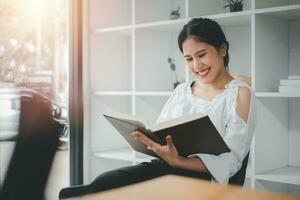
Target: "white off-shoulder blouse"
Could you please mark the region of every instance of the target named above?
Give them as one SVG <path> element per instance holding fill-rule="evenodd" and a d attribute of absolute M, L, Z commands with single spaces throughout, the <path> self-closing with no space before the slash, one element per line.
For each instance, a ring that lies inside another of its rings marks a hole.
<path fill-rule="evenodd" d="M 203 162 L 213 177 L 213 179 L 219 183 L 227 184 L 230 177 L 232 176 L 241 168 L 243 160 L 249 152 L 256 123 L 255 98 L 254 91 L 245 83 L 240 80 L 234 79 L 226 85 L 224 91 L 214 97 L 210 102 L 193 95 L 191 85 L 195 80 L 183 83 L 177 86 L 174 92 L 174 96 L 166 102 L 157 120 L 157 123 L 185 115 L 190 114 L 200 113 L 208 115 L 225 142 L 231 150 L 230 152 L 224 153 L 217 156 L 215 155 L 201 153 L 189 156 L 198 156 Z M 251 101 L 247 123 L 238 115 L 236 110 L 239 87 L 247 87 L 251 92 Z"/>

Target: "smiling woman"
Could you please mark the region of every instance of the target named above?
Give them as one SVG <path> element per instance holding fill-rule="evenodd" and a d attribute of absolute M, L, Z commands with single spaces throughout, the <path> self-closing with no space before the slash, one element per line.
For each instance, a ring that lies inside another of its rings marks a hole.
<path fill-rule="evenodd" d="M 72 190 L 67 189 L 61 190 L 60 197 L 65 198 L 110 189 L 151 179 L 157 177 L 168 174 L 175 174 L 185 176 L 189 176 L 209 180 L 213 180 L 224 184 L 231 183 L 230 178 L 237 174 L 241 168 L 244 160 L 247 162 L 250 145 L 254 131 L 255 123 L 255 102 L 253 90 L 245 83 L 239 80 L 235 80 L 226 69 L 229 63 L 229 58 L 228 51 L 229 45 L 223 32 L 218 23 L 210 19 L 204 18 L 195 18 L 184 25 L 179 35 L 178 40 L 179 47 L 186 61 L 186 66 L 196 79 L 177 85 L 172 96 L 163 107 L 156 123 L 158 123 L 186 115 L 200 113 L 208 115 L 211 120 L 231 151 L 218 155 L 199 153 L 185 157 L 178 155 L 177 149 L 174 144 L 171 136 L 166 136 L 166 145 L 161 145 L 153 141 L 140 131 L 133 132 L 132 136 L 151 150 L 161 158 L 151 161 L 106 172 L 97 177 L 91 184 L 77 187 Z M 238 184 L 242 185 L 244 181 L 245 175 L 244 170 L 241 180 Z"/>

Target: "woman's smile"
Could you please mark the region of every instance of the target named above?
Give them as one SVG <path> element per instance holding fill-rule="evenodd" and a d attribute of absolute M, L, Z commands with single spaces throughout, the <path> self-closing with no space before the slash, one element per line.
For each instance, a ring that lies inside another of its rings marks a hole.
<path fill-rule="evenodd" d="M 212 67 L 208 67 L 204 69 L 203 69 L 196 73 L 202 78 L 205 78 L 208 74 L 211 68 Z"/>

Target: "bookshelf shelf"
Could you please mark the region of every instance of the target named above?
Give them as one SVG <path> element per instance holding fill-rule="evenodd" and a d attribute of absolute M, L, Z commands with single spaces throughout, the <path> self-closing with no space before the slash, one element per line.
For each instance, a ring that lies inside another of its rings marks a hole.
<path fill-rule="evenodd" d="M 260 9 L 255 11 L 255 14 L 268 16 L 272 16 L 278 18 L 288 20 L 295 20 L 300 18 L 300 5 L 291 5 L 293 6 L 288 6 L 272 8 Z"/>
<path fill-rule="evenodd" d="M 95 94 L 93 95 L 100 96 L 129 96 L 133 94 L 131 91 L 98 91 L 93 93 Z"/>
<path fill-rule="evenodd" d="M 250 24 L 251 22 L 251 11 L 240 11 L 242 12 L 228 13 L 227 13 L 212 15 L 203 16 L 205 17 L 213 19 L 219 21 L 217 22 L 224 26 L 232 26 L 244 24 Z"/>
<path fill-rule="evenodd" d="M 134 93 L 138 96 L 170 96 L 172 93 L 172 91 L 156 91 L 152 92 L 144 91 L 139 91 Z"/>
<path fill-rule="evenodd" d="M 257 92 L 256 95 L 256 97 L 300 97 L 300 93 L 287 93 L 271 92 Z"/>
<path fill-rule="evenodd" d="M 154 158 L 153 157 L 145 155 L 135 153 L 133 150 L 127 147 L 125 148 L 115 149 L 103 151 L 93 153 L 94 156 L 98 158 L 104 158 L 109 159 L 126 161 L 131 162 L 134 160 L 134 162 L 139 163 L 143 162 L 147 162 L 152 161 L 150 160 Z"/>
<path fill-rule="evenodd" d="M 224 31 L 230 46 L 229 50 L 230 58 L 229 67 L 230 73 L 250 76 L 257 100 L 258 108 L 258 121 L 251 149 L 251 157 L 247 171 L 247 187 L 258 190 L 261 185 L 268 190 L 276 192 L 278 188 L 271 187 L 273 183 L 280 184 L 279 191 L 294 194 L 291 185 L 296 186 L 299 190 L 300 165 L 299 148 L 300 138 L 299 134 L 300 128 L 299 120 L 300 116 L 300 93 L 292 92 L 287 93 L 279 92 L 278 87 L 281 79 L 286 79 L 291 75 L 300 75 L 300 0 L 245 0 L 244 9 L 240 12 L 231 12 L 223 8 L 224 4 L 223 0 L 100 0 L 87 0 L 85 4 L 85 16 L 84 59 L 84 103 L 85 115 L 84 119 L 85 127 L 84 135 L 85 139 L 85 182 L 89 182 L 101 173 L 122 166 L 148 160 L 134 153 L 127 144 L 100 114 L 113 111 L 142 116 L 155 122 L 160 113 L 161 109 L 173 91 L 174 74 L 170 69 L 167 61 L 168 57 L 173 58 L 176 65 L 176 71 L 179 81 L 187 81 L 193 79 L 185 65 L 183 57 L 178 48 L 177 39 L 178 34 L 184 24 L 194 17 L 206 17 L 216 20 L 221 26 Z M 171 20 L 169 16 L 169 12 L 180 7 L 181 14 L 179 18 Z"/>
<path fill-rule="evenodd" d="M 261 180 L 276 182 L 286 183 L 289 184 L 300 185 L 300 167 L 295 167 L 287 166 L 289 167 L 284 167 L 272 170 L 267 171 L 263 173 L 257 174 L 255 176 L 256 179 Z"/>
<path fill-rule="evenodd" d="M 115 27 L 105 28 L 92 30 L 91 32 L 95 34 L 107 33 L 111 32 L 115 32 L 115 34 L 118 34 L 129 35 L 127 36 L 131 35 L 131 30 L 132 26 L 130 25 L 126 25 L 128 26 L 121 26 Z"/>
<path fill-rule="evenodd" d="M 180 29 L 184 24 L 186 21 L 186 19 L 177 19 L 175 20 L 169 20 L 157 22 L 144 23 L 135 25 L 134 28 L 138 28 L 136 29 L 143 28 L 148 28 L 153 30 L 166 31 L 172 31 Z"/>
<path fill-rule="evenodd" d="M 132 95 L 139 96 L 170 96 L 172 93 L 172 91 L 135 91 L 137 92 L 129 91 L 97 91 L 93 93 L 93 94 L 97 96 L 128 96 Z"/>
<path fill-rule="evenodd" d="M 295 9 L 299 8 L 300 4 L 300 2 L 296 0 L 294 1 L 270 1 L 260 0 L 256 0 L 255 3 L 256 11 L 265 10 L 282 10 Z"/>

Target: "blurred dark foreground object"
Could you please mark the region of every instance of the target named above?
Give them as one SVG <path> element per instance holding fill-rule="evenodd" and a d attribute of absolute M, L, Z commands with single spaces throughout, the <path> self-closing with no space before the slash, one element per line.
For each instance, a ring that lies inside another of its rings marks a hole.
<path fill-rule="evenodd" d="M 16 145 L 7 171 L 0 196 L 0 200 L 40 200 L 44 199 L 44 192 L 47 180 L 58 142 L 57 125 L 53 118 L 53 112 L 50 101 L 48 99 L 37 93 L 32 91 L 30 92 L 26 91 L 21 97 L 21 110 L 19 128 L 19 134 L 17 138 Z"/>

